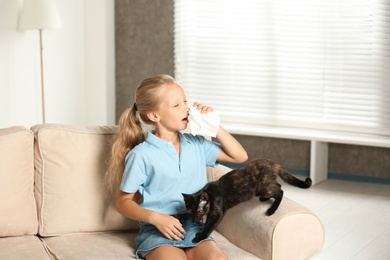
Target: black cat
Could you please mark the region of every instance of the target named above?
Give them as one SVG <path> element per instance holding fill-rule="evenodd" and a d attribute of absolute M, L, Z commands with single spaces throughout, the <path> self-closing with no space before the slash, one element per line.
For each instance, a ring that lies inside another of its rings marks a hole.
<path fill-rule="evenodd" d="M 200 190 L 193 194 L 183 194 L 184 199 L 187 210 L 195 222 L 201 221 L 205 216 L 207 217 L 204 228 L 201 232 L 198 232 L 193 240 L 195 243 L 200 241 L 208 236 L 212 232 L 222 219 L 227 209 L 231 208 L 239 203 L 250 200 L 254 196 L 258 196 L 260 201 L 266 201 L 273 197 L 274 201 L 270 208 L 266 211 L 266 215 L 270 216 L 277 210 L 283 197 L 283 191 L 276 179 L 278 175 L 284 181 L 294 186 L 302 188 L 309 188 L 313 182 L 309 177 L 304 181 L 297 179 L 283 168 L 283 166 L 269 159 L 256 159 L 242 167 L 231 171 L 224 175 L 218 180 L 207 184 Z"/>

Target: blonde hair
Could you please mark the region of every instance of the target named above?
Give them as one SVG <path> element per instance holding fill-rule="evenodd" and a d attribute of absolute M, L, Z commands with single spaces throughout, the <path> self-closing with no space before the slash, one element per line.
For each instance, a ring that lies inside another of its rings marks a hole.
<path fill-rule="evenodd" d="M 114 139 L 114 142 L 112 146 L 111 156 L 109 164 L 109 168 L 106 175 L 106 181 L 111 194 L 115 194 L 119 191 L 119 187 L 121 182 L 125 165 L 125 158 L 128 152 L 137 145 L 145 141 L 147 133 L 147 129 L 146 125 L 150 125 L 154 123 L 148 119 L 147 113 L 149 112 L 158 110 L 161 101 L 160 96 L 161 89 L 166 85 L 176 83 L 175 79 L 168 75 L 159 75 L 143 80 L 137 88 L 135 95 L 135 100 L 134 104 L 125 110 L 122 114 L 119 121 L 119 130 Z"/>

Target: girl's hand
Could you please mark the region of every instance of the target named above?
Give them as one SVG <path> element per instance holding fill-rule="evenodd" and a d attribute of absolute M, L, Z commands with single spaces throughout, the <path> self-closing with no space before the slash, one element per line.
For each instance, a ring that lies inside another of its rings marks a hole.
<path fill-rule="evenodd" d="M 208 114 L 206 113 L 211 112 L 215 110 L 211 107 L 207 106 L 205 106 L 197 102 L 196 102 L 192 105 L 198 109 L 196 110 L 199 110 L 201 114 Z"/>
<path fill-rule="evenodd" d="M 165 237 L 171 240 L 183 240 L 184 238 L 185 231 L 182 226 L 182 225 L 179 220 L 169 215 L 163 214 L 158 213 L 156 212 L 151 219 L 150 223 L 154 225 Z"/>

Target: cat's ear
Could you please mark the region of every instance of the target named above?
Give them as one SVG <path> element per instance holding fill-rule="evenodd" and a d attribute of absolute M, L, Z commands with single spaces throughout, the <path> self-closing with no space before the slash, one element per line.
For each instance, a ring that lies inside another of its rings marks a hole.
<path fill-rule="evenodd" d="M 182 193 L 182 195 L 184 199 L 184 201 L 187 201 L 189 196 L 190 195 Z"/>
<path fill-rule="evenodd" d="M 203 191 L 200 197 L 201 200 L 208 201 L 208 196 L 207 192 Z"/>

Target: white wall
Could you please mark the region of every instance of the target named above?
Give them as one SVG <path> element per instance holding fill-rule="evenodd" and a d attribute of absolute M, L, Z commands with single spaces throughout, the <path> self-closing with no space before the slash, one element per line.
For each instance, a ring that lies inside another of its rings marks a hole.
<path fill-rule="evenodd" d="M 46 123 L 72 124 L 79 125 L 103 125 L 115 123 L 115 85 L 114 38 L 114 0 L 55 0 L 64 26 L 59 29 L 48 29 L 43 31 L 45 86 Z M 0 128 L 16 125 L 29 126 L 42 123 L 41 100 L 40 63 L 39 54 L 39 30 L 19 31 L 17 28 L 19 13 L 23 0 L 0 0 Z"/>

